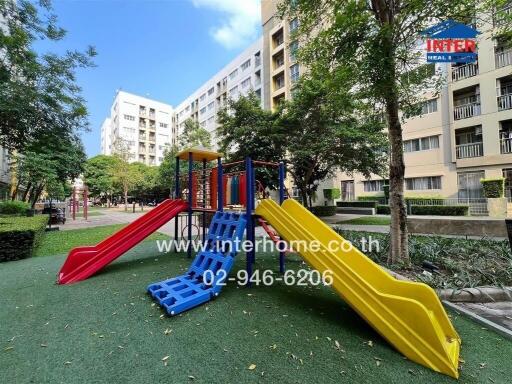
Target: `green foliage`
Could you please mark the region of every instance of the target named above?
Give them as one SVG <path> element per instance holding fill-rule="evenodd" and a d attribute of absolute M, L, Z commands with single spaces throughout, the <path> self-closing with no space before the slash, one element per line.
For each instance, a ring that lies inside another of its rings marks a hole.
<path fill-rule="evenodd" d="M 387 201 L 389 198 L 389 193 L 390 189 L 389 185 L 384 185 L 383 188 L 384 195 Z"/>
<path fill-rule="evenodd" d="M 30 205 L 28 203 L 20 201 L 15 200 L 13 201 L 7 200 L 9 201 L 4 201 L 0 202 L 0 214 L 5 215 L 25 215 L 27 210 L 30 209 Z"/>
<path fill-rule="evenodd" d="M 328 189 L 323 189 L 323 194 L 325 199 L 329 200 L 333 200 L 338 199 L 341 197 L 341 192 L 339 188 L 332 188 Z"/>
<path fill-rule="evenodd" d="M 169 192 L 174 190 L 175 181 L 176 163 L 176 155 L 179 151 L 177 146 L 173 146 L 169 149 L 164 152 L 164 158 L 162 162 L 158 168 L 157 181 L 157 185 L 163 190 L 169 191 Z"/>
<path fill-rule="evenodd" d="M 185 121 L 184 125 L 184 129 L 179 138 L 179 145 L 181 149 L 193 147 L 203 147 L 209 149 L 211 148 L 211 137 L 210 133 L 199 124 L 199 122 L 190 118 Z"/>
<path fill-rule="evenodd" d="M 115 190 L 115 171 L 116 165 L 119 160 L 117 157 L 104 155 L 98 155 L 87 160 L 85 164 L 84 177 L 84 181 L 88 187 L 91 195 L 97 197 L 101 195 L 105 195 L 110 196 Z"/>
<path fill-rule="evenodd" d="M 6 22 L 6 28 L 0 29 L 0 50 L 3 56 L 0 65 L 0 145 L 12 150 L 24 151 L 27 146 L 44 138 L 47 143 L 57 141 L 62 137 L 74 136 L 77 131 L 88 127 L 86 106 L 79 87 L 76 82 L 76 69 L 93 66 L 91 59 L 96 55 L 94 48 L 88 47 L 84 53 L 72 49 L 60 55 L 50 52 L 38 55 L 33 46 L 39 39 L 54 42 L 62 40 L 67 33 L 56 24 L 57 18 L 53 13 L 50 0 L 40 1 L 36 5 L 28 1 L 12 1 L 0 0 L 0 11 Z"/>
<path fill-rule="evenodd" d="M 451 216 L 467 216 L 469 212 L 469 206 L 465 205 L 450 206 L 444 205 L 411 205 L 411 214 L 416 215 L 428 215 Z"/>
<path fill-rule="evenodd" d="M 501 177 L 502 178 L 485 179 L 481 179 L 480 181 L 482 185 L 483 189 L 483 193 L 486 198 L 497 198 L 504 197 L 505 193 L 505 178 Z"/>
<path fill-rule="evenodd" d="M 359 201 L 376 201 L 380 203 L 384 204 L 385 201 L 385 197 L 383 196 L 376 195 L 374 196 L 358 196 L 357 199 Z"/>
<path fill-rule="evenodd" d="M 359 207 L 372 208 L 376 208 L 378 203 L 377 201 L 350 201 L 344 202 L 346 201 L 340 201 L 342 202 L 337 202 L 336 205 L 338 207 Z"/>
<path fill-rule="evenodd" d="M 39 245 L 44 234 L 48 219 L 48 215 L 38 215 L 33 217 L 16 217 L 0 218 L 0 244 L 3 244 L 0 248 L 0 262 L 16 260 L 31 257 Z"/>
<path fill-rule="evenodd" d="M 507 240 L 498 241 L 488 238 L 477 239 L 452 238 L 437 236 L 410 235 L 408 242 L 412 267 L 404 270 L 406 274 L 435 288 L 465 288 L 483 286 L 512 286 L 512 268 L 510 248 Z M 360 249 L 362 244 L 360 239 L 364 238 L 378 241 L 379 249 L 372 247 L 372 251 L 365 254 L 374 261 L 381 264 L 386 264 L 390 239 L 389 234 L 349 231 L 342 230 L 335 227 L 336 231 Z M 429 277 L 424 275 L 422 265 L 425 259 L 440 267 L 440 273 Z"/>
<path fill-rule="evenodd" d="M 314 206 L 308 208 L 313 214 L 319 217 L 321 217 L 332 216 L 336 214 L 336 206 Z"/>
<path fill-rule="evenodd" d="M 225 155 L 228 162 L 244 160 L 247 156 L 255 160 L 274 162 L 278 162 L 285 157 L 284 138 L 277 123 L 278 114 L 261 108 L 261 101 L 253 91 L 246 96 L 242 96 L 236 100 L 229 99 L 227 106 L 219 111 L 217 119 L 219 124 L 217 134 L 220 140 L 220 151 Z M 278 188 L 278 175 L 276 169 L 257 167 L 256 172 L 256 179 L 266 187 L 273 189 Z"/>

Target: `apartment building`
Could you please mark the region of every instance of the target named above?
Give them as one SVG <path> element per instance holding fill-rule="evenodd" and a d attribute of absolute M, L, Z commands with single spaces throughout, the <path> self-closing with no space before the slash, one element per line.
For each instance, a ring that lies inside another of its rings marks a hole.
<path fill-rule="evenodd" d="M 141 162 L 147 165 L 160 165 L 163 160 L 165 151 L 173 140 L 172 131 L 174 111 L 170 105 L 123 91 L 118 91 L 112 105 L 110 115 L 103 123 L 101 129 L 101 154 L 111 155 L 118 139 L 123 141 L 129 147 L 130 156 L 129 162 Z"/>
<path fill-rule="evenodd" d="M 223 108 L 229 99 L 236 99 L 242 95 L 247 95 L 251 89 L 253 91 L 262 98 L 264 91 L 264 87 L 262 83 L 263 73 L 261 58 L 262 52 L 262 39 L 260 38 L 245 50 L 227 65 L 201 86 L 181 103 L 175 109 L 175 118 L 173 130 L 173 137 L 175 140 L 183 129 L 185 121 L 190 118 L 198 122 L 205 129 L 212 134 L 212 143 L 215 144 L 215 132 L 218 125 L 216 121 L 217 112 Z"/>
<path fill-rule="evenodd" d="M 446 79 L 446 84 L 437 95 L 425 92 L 422 115 L 408 118 L 403 125 L 406 195 L 439 196 L 463 199 L 482 198 L 481 178 L 504 176 L 506 180 L 506 194 L 512 196 L 512 47 L 506 44 L 499 38 L 493 38 L 491 21 L 495 27 L 499 20 L 489 20 L 487 24 L 476 26 L 482 33 L 478 39 L 478 62 L 474 64 L 456 65 L 445 64 L 440 67 Z M 302 71 L 294 59 L 294 52 L 298 46 L 290 37 L 297 26 L 297 20 L 281 20 L 276 16 L 277 0 L 262 0 L 262 8 L 264 73 L 271 74 L 264 79 L 266 108 L 274 108 L 283 99 L 292 98 L 293 84 Z M 368 180 L 361 175 L 348 175 L 340 173 L 335 177 L 320 184 L 319 191 L 325 188 L 341 188 L 343 200 L 348 200 L 367 195 L 383 195 L 383 186 L 388 182 L 375 174 Z M 316 204 L 324 205 L 324 200 L 321 191 Z M 505 9 L 512 13 L 512 2 Z"/>

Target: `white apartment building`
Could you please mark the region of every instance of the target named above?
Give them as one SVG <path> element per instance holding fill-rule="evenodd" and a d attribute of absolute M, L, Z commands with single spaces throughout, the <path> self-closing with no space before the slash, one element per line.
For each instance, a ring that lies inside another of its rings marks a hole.
<path fill-rule="evenodd" d="M 263 74 L 261 64 L 263 39 L 260 38 L 194 92 L 176 107 L 175 122 L 173 130 L 173 137 L 177 138 L 179 134 L 183 129 L 184 123 L 187 119 L 191 118 L 200 123 L 200 125 L 212 134 L 212 143 L 215 144 L 215 131 L 217 127 L 216 117 L 218 111 L 226 105 L 228 99 L 235 99 L 242 95 L 247 95 L 251 89 L 261 98 L 263 96 L 262 85 Z"/>
<path fill-rule="evenodd" d="M 117 140 L 123 140 L 128 146 L 130 153 L 130 162 L 141 162 L 147 165 L 160 165 L 163 160 L 165 151 L 174 139 L 172 135 L 173 117 L 174 110 L 170 105 L 123 91 L 118 91 L 111 108 L 110 117 L 105 120 L 101 128 L 101 153 L 107 155 L 112 154 Z"/>

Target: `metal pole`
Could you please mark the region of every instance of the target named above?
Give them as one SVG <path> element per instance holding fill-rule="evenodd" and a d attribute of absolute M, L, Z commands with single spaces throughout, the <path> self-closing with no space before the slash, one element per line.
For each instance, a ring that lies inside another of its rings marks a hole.
<path fill-rule="evenodd" d="M 175 175 L 175 194 L 174 198 L 179 200 L 180 196 L 180 186 L 179 173 L 180 161 L 179 157 L 176 157 L 176 161 L 175 166 L 176 164 Z M 174 222 L 175 226 L 174 231 L 174 237 L 177 242 L 178 237 L 179 219 L 179 214 L 175 216 Z"/>
<path fill-rule="evenodd" d="M 255 259 L 254 254 L 254 224 L 252 216 L 253 207 L 254 203 L 254 191 L 252 161 L 248 156 L 245 160 L 246 178 L 246 208 L 247 230 L 247 241 L 251 244 L 251 248 L 246 254 L 246 268 L 248 276 L 248 281 L 247 285 L 251 286 L 250 279 L 252 275 L 252 265 Z"/>
<path fill-rule="evenodd" d="M 189 204 L 188 211 L 188 241 L 187 254 L 189 258 L 192 256 L 192 248 L 191 244 L 192 238 L 192 192 L 193 183 L 192 179 L 193 161 L 193 156 L 192 152 L 189 152 L 188 161 L 189 161 L 188 166 L 188 206 Z"/>
<path fill-rule="evenodd" d="M 217 166 L 218 170 L 217 175 L 218 181 L 217 179 L 218 188 L 217 186 L 218 198 L 218 211 L 223 213 L 223 174 L 222 161 L 220 156 L 217 161 Z"/>
<path fill-rule="evenodd" d="M 84 188 L 84 198 L 83 196 L 84 202 L 84 209 L 83 214 L 86 221 L 88 218 L 88 188 L 86 185 Z"/>
<path fill-rule="evenodd" d="M 206 206 L 206 195 L 207 197 L 206 188 L 206 159 L 203 159 L 203 181 L 202 185 L 203 189 L 203 210 L 204 208 L 202 215 L 203 219 L 202 228 L 202 239 L 203 245 L 206 241 L 206 210 L 205 212 Z"/>
<path fill-rule="evenodd" d="M 279 175 L 279 204 L 281 205 L 284 201 L 285 197 L 284 196 L 284 179 L 285 173 L 284 164 L 281 160 L 281 162 L 279 162 L 279 169 L 278 167 Z M 285 271 L 285 252 L 280 251 L 282 252 L 279 252 L 279 270 L 282 275 Z"/>
<path fill-rule="evenodd" d="M 73 187 L 72 196 L 72 219 L 75 220 L 76 218 L 76 206 L 75 202 L 76 198 L 76 187 Z"/>

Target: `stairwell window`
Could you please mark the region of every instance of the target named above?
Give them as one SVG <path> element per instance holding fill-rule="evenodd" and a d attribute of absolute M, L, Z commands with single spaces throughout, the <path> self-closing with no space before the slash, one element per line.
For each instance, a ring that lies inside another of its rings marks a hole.
<path fill-rule="evenodd" d="M 300 75 L 299 70 L 299 65 L 297 64 L 295 64 L 290 67 L 290 78 L 292 83 L 294 83 L 298 81 Z"/>

